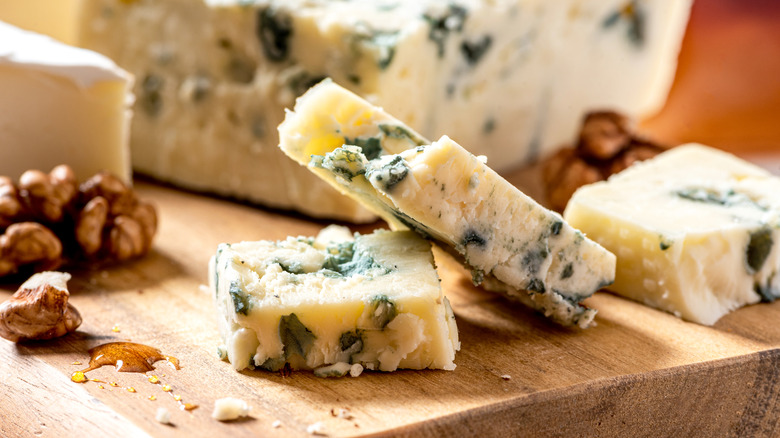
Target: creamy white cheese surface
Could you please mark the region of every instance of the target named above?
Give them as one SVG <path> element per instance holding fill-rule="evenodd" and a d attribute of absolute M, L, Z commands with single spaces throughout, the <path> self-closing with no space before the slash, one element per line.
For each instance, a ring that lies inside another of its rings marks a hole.
<path fill-rule="evenodd" d="M 425 369 L 454 369 L 454 356 L 460 345 L 453 313 L 440 288 L 429 243 L 409 231 L 390 232 L 381 230 L 369 235 L 357 235 L 343 241 L 343 233 L 328 229 L 318 239 L 298 237 L 277 242 L 263 241 L 221 245 L 210 265 L 210 281 L 218 311 L 220 331 L 224 344 L 221 350 L 236 370 L 255 367 L 275 371 L 287 366 L 293 369 L 310 369 L 321 377 L 357 375 L 364 369 L 390 371 L 400 368 Z"/>
<path fill-rule="evenodd" d="M 0 65 L 9 65 L 20 66 L 33 71 L 39 71 L 53 76 L 65 78 L 82 88 L 87 88 L 100 81 L 112 81 L 121 80 L 130 82 L 131 75 L 116 65 L 116 63 L 107 57 L 95 52 L 67 45 L 47 36 L 23 30 L 0 21 Z M 128 104 L 132 104 L 132 95 L 128 93 Z"/>
<path fill-rule="evenodd" d="M 80 180 L 84 180 L 101 171 L 111 172 L 126 182 L 131 183 L 131 169 L 129 143 L 133 78 L 108 58 L 95 52 L 68 46 L 48 37 L 23 30 L 0 22 L 0 145 L 0 174 L 16 179 L 26 170 L 35 169 L 47 172 L 59 164 L 68 164 Z"/>
<path fill-rule="evenodd" d="M 729 312 L 747 304 L 775 300 L 780 294 L 780 180 L 765 170 L 724 152 L 700 145 L 691 144 L 675 148 L 643 163 L 637 164 L 606 181 L 582 187 L 574 194 L 563 214 L 567 221 L 617 255 L 616 281 L 608 290 L 674 314 L 689 321 L 710 325 Z"/>

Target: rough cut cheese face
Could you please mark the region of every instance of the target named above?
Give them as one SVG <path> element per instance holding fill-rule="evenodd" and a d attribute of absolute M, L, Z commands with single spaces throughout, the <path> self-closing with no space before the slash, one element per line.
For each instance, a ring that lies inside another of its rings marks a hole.
<path fill-rule="evenodd" d="M 624 296 L 674 314 L 686 320 L 708 325 L 715 323 L 721 316 L 741 306 L 762 301 L 774 301 L 780 293 L 780 180 L 764 170 L 726 153 L 704 146 L 692 144 L 675 148 L 653 159 L 634 166 L 604 182 L 583 187 L 574 194 L 563 215 L 573 225 L 617 255 L 616 281 L 609 289 Z"/>
<path fill-rule="evenodd" d="M 277 242 L 263 241 L 221 245 L 211 263 L 210 279 L 220 317 L 220 330 L 224 343 L 223 352 L 236 370 L 255 367 L 276 371 L 288 364 L 293 369 L 311 369 L 320 376 L 358 374 L 364 369 L 391 371 L 399 368 L 422 369 L 455 369 L 454 356 L 460 345 L 454 317 L 448 301 L 442 294 L 429 243 L 409 231 L 377 231 L 373 234 L 352 236 L 341 227 L 328 227 L 316 239 L 299 237 Z"/>
<path fill-rule="evenodd" d="M 596 312 L 581 306 L 580 302 L 614 279 L 615 257 L 572 228 L 557 214 L 542 207 L 502 178 L 479 159 L 446 137 L 431 144 L 397 120 L 332 82 L 326 81 L 307 92 L 279 128 L 282 150 L 338 189 L 372 209 L 395 228 L 409 228 L 435 240 L 455 254 L 472 270 L 475 284 L 488 279 L 487 286 L 507 292 L 562 324 L 588 327 Z"/>
<path fill-rule="evenodd" d="M 139 171 L 185 186 L 245 198 L 273 206 L 296 209 L 312 215 L 368 221 L 372 216 L 284 159 L 277 149 L 276 127 L 282 120 L 284 111 L 309 87 L 327 76 L 385 109 L 431 139 L 447 134 L 476 155 L 485 155 L 503 171 L 552 151 L 573 139 L 584 111 L 610 106 L 636 117 L 652 111 L 663 103 L 675 69 L 676 57 L 690 7 L 690 0 L 561 0 L 436 1 L 216 0 L 86 0 L 80 25 L 80 44 L 108 55 L 138 76 L 136 113 L 132 139 L 133 161 Z"/>
<path fill-rule="evenodd" d="M 22 30 L 0 21 L 0 145 L 0 174 L 16 178 L 29 169 L 49 170 L 60 164 L 69 164 L 80 179 L 86 179 L 102 170 L 108 170 L 127 182 L 131 180 L 128 141 L 132 99 L 132 77 L 107 58 L 99 54 L 65 45 L 45 36 Z"/>

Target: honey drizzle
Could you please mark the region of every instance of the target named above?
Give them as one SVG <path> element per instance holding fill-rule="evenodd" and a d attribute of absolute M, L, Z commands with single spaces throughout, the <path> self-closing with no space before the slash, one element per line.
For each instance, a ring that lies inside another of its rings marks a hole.
<path fill-rule="evenodd" d="M 112 364 L 118 372 L 129 372 L 144 373 L 154 370 L 154 363 L 164 360 L 176 369 L 180 369 L 179 362 L 175 357 L 163 355 L 160 350 L 146 345 L 128 342 L 114 342 L 95 347 L 89 350 L 90 358 L 89 366 L 83 370 L 75 371 L 71 376 L 71 380 L 76 383 L 85 383 L 90 381 L 98 383 L 107 383 L 112 387 L 120 387 L 117 382 L 107 382 L 96 379 L 91 379 L 86 376 L 87 372 Z M 183 402 L 182 397 L 173 393 L 171 386 L 164 383 L 161 388 L 163 392 L 169 393 L 179 405 L 181 410 L 190 411 L 197 409 L 198 405 Z M 155 375 L 150 375 L 147 380 L 152 384 L 162 384 L 161 380 Z M 132 387 L 121 387 L 132 394 L 138 391 Z M 152 395 L 147 398 L 154 402 L 157 397 Z M 99 389 L 104 389 L 104 385 L 99 385 Z"/>
<path fill-rule="evenodd" d="M 180 369 L 178 358 L 163 355 L 160 350 L 146 345 L 128 342 L 114 342 L 95 347 L 89 350 L 90 358 L 89 366 L 80 372 L 85 373 L 104 366 L 110 365 L 114 365 L 119 372 L 134 372 L 143 373 L 154 370 L 153 364 L 164 359 L 176 369 Z"/>

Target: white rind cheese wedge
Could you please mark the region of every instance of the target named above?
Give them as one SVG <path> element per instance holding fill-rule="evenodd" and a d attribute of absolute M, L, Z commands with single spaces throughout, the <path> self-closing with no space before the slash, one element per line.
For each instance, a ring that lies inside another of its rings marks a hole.
<path fill-rule="evenodd" d="M 133 163 L 139 171 L 186 187 L 239 197 L 281 208 L 294 208 L 308 214 L 363 221 L 373 217 L 282 157 L 277 148 L 276 126 L 282 121 L 283 113 L 308 87 L 327 77 L 388 110 L 431 139 L 447 134 L 476 155 L 486 155 L 501 172 L 551 152 L 574 138 L 585 111 L 609 106 L 637 118 L 659 108 L 669 90 L 691 0 L 559 0 L 438 1 L 432 0 L 360 1 L 292 0 L 85 0 L 79 28 L 81 45 L 108 55 L 138 76 L 136 113 L 132 139 Z"/>
<path fill-rule="evenodd" d="M 617 255 L 617 273 L 611 291 L 676 315 L 688 321 L 711 325 L 728 312 L 747 304 L 776 300 L 780 293 L 780 180 L 765 170 L 719 150 L 692 144 L 672 149 L 651 160 L 635 165 L 606 181 L 583 187 L 574 194 L 564 213 L 566 220 Z"/>
<path fill-rule="evenodd" d="M 277 242 L 265 241 L 222 244 L 210 265 L 210 279 L 220 317 L 219 324 L 224 346 L 221 350 L 236 370 L 255 367 L 275 371 L 288 364 L 293 369 L 310 369 L 320 376 L 359 374 L 363 367 L 370 370 L 391 371 L 401 368 L 416 369 L 455 369 L 454 356 L 460 346 L 454 317 L 448 301 L 442 294 L 429 243 L 409 231 L 392 232 L 380 230 L 370 235 L 343 236 L 343 232 L 328 228 L 316 239 L 299 237 Z"/>
<path fill-rule="evenodd" d="M 131 93 L 132 77 L 106 57 L 90 51 L 68 46 L 45 36 L 26 31 L 0 22 L 0 145 L 0 174 L 16 178 L 28 169 L 50 169 L 61 164 L 69 164 L 79 179 L 86 179 L 103 170 L 110 171 L 127 183 L 131 183 L 131 174 L 128 139 L 133 97 Z"/>
<path fill-rule="evenodd" d="M 362 203 L 382 217 L 394 228 L 409 228 L 435 240 L 462 260 L 472 271 L 475 284 L 487 280 L 490 287 L 505 292 L 562 324 L 588 327 L 596 312 L 581 306 L 580 302 L 614 279 L 615 257 L 565 223 L 559 215 L 544 208 L 502 178 L 479 159 L 446 137 L 430 145 L 416 133 L 386 113 L 330 81 L 325 81 L 304 94 L 279 128 L 282 150 L 338 189 Z"/>

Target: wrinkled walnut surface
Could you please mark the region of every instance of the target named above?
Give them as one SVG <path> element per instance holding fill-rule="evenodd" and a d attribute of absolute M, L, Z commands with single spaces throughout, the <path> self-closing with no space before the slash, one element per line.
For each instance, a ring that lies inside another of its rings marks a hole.
<path fill-rule="evenodd" d="M 78 184 L 74 173 L 70 167 L 65 165 L 58 165 L 49 174 L 36 170 L 29 170 L 23 173 L 19 181 L 18 187 L 20 196 L 25 202 L 28 214 L 36 218 L 41 218 L 49 222 L 60 222 L 66 214 L 66 208 L 71 204 L 78 192 Z"/>
<path fill-rule="evenodd" d="M 24 222 L 14 224 L 8 227 L 4 234 L 0 235 L 0 277 L 18 272 L 19 268 L 30 265 L 37 271 L 44 271 L 58 268 L 62 262 L 62 246 L 60 240 L 52 231 L 40 224 L 33 222 Z"/>
<path fill-rule="evenodd" d="M 635 132 L 631 119 L 621 114 L 610 111 L 602 111 L 586 114 L 576 147 L 562 149 L 547 159 L 543 164 L 543 181 L 546 191 L 547 200 L 551 208 L 559 212 L 564 210 L 568 201 L 577 189 L 582 186 L 604 180 L 610 176 L 623 170 L 636 162 L 651 158 L 664 150 L 664 148 L 641 137 Z"/>
<path fill-rule="evenodd" d="M 99 173 L 81 185 L 82 202 L 86 203 L 76 221 L 76 239 L 84 253 L 89 257 L 103 254 L 116 260 L 125 260 L 143 255 L 149 250 L 157 227 L 157 218 L 155 210 L 150 204 L 138 199 L 133 191 L 120 180 L 109 173 Z"/>
<path fill-rule="evenodd" d="M 55 269 L 67 261 L 122 261 L 142 256 L 150 250 L 157 227 L 156 211 L 152 205 L 139 199 L 133 190 L 118 178 L 107 172 L 98 173 L 80 185 L 70 167 L 61 164 L 47 174 L 37 170 L 29 170 L 22 174 L 17 185 L 9 177 L 0 177 L 0 277 L 16 273 L 25 268 L 31 268 L 36 272 Z"/>
<path fill-rule="evenodd" d="M 66 284 L 71 276 L 67 273 L 47 271 L 34 275 L 20 286 L 19 290 L 7 301 L 0 305 L 0 336 L 14 342 L 33 340 L 46 340 L 63 336 L 75 330 L 80 326 L 82 319 L 78 311 L 68 302 L 69 294 Z"/>

